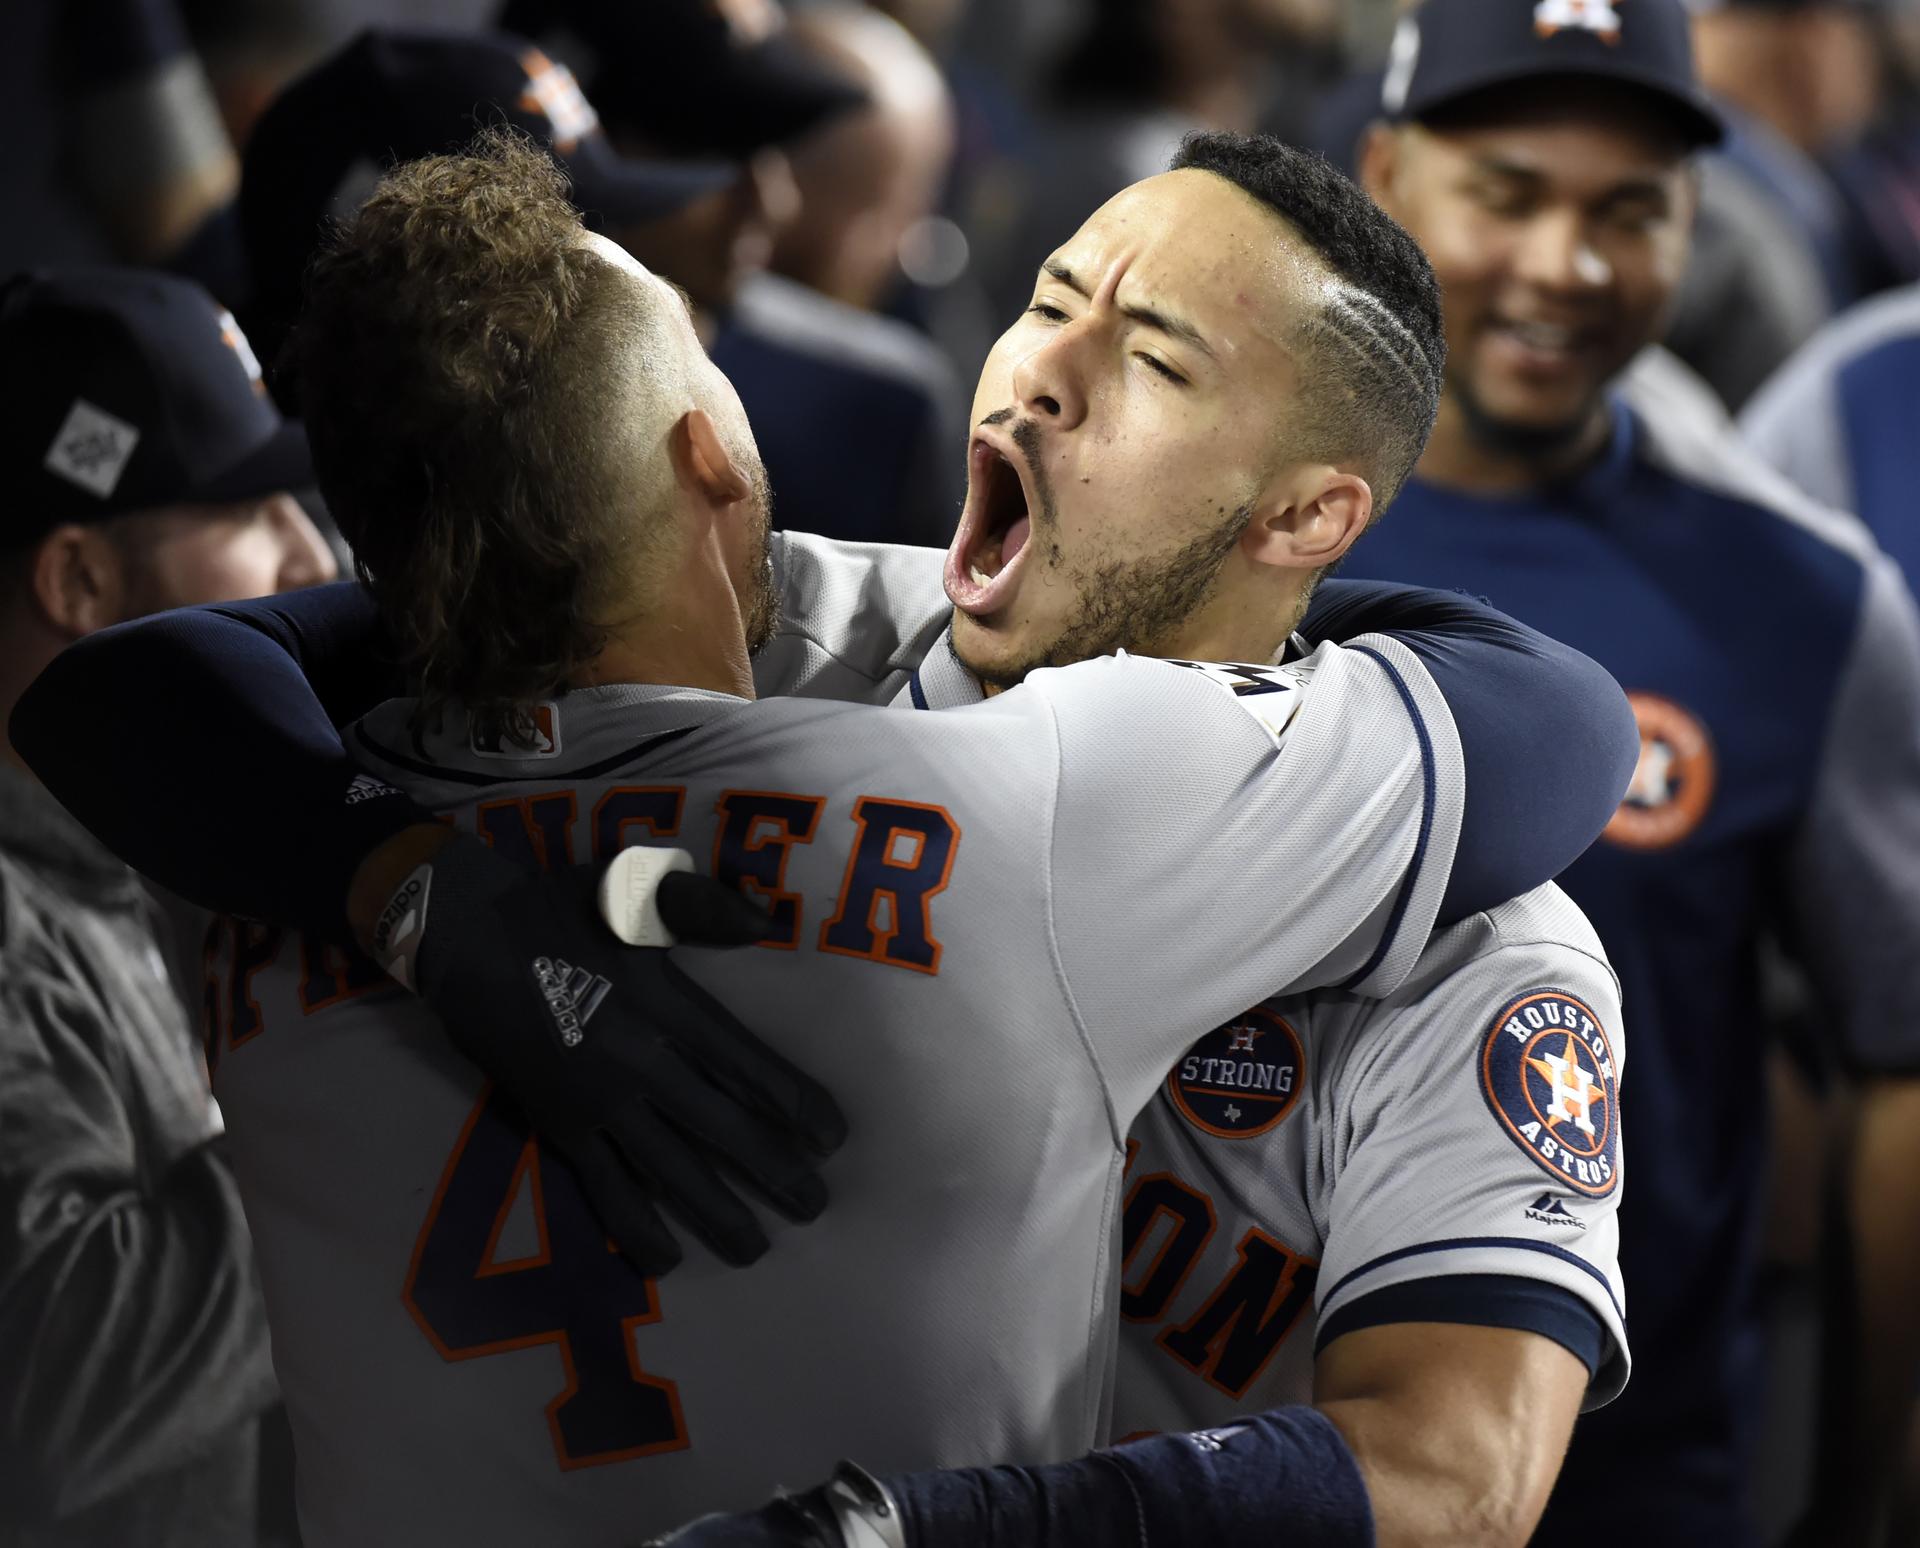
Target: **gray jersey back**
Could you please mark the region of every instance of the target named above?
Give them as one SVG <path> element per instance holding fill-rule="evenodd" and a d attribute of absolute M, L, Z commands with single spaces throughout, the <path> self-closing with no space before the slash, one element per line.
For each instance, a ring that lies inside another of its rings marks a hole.
<path fill-rule="evenodd" d="M 1496 1276 L 1570 1291 L 1600 1320 L 1608 1339 L 1586 1406 L 1603 1404 L 1624 1385 L 1628 1369 L 1616 1215 L 1624 1192 L 1617 1103 L 1622 1056 L 1618 983 L 1584 915 L 1551 885 L 1440 933 L 1398 991 L 1378 1001 L 1328 991 L 1273 999 L 1211 1033 L 1179 1061 L 1134 1127 L 1124 1200 L 1127 1221 L 1114 1434 L 1207 1428 L 1238 1414 L 1312 1400 L 1313 1356 L 1331 1335 L 1373 1322 L 1478 1321 L 1460 1276 Z M 1445 1281 L 1446 1308 L 1425 1313 L 1413 1297 Z"/>
<path fill-rule="evenodd" d="M 216 1075 L 263 1268 L 278 1367 L 300 1448 L 302 1518 L 313 1545 L 433 1541 L 628 1543 L 671 1523 L 814 1479 L 843 1454 L 886 1469 L 1070 1456 L 1101 1437 L 1112 1334 L 1111 1246 L 1126 1127 L 1180 1051 L 1238 1009 L 1289 983 L 1337 983 L 1385 994 L 1414 969 L 1443 889 L 1460 816 L 1458 743 L 1432 680 L 1395 641 L 1369 638 L 1370 652 L 1327 648 L 1297 669 L 1208 671 L 1123 656 L 1038 675 L 1022 690 L 942 715 L 647 689 L 591 689 L 542 712 L 540 749 L 520 756 L 446 732 L 411 741 L 405 704 L 378 710 L 355 734 L 367 766 L 530 864 L 648 841 L 676 843 L 780 908 L 787 949 L 681 953 L 690 972 L 840 1096 L 853 1136 L 826 1169 L 834 1207 L 805 1229 L 772 1222 L 773 1250 L 750 1270 L 726 1270 L 699 1250 L 657 1286 L 624 1269 L 570 1187 L 411 998 L 356 983 L 347 964 L 312 945 L 239 928 L 215 968 L 226 1033 Z"/>

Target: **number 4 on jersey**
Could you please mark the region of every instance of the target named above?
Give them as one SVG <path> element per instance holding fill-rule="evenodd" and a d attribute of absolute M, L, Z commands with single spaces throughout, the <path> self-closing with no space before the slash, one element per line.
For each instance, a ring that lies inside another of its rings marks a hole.
<path fill-rule="evenodd" d="M 674 1383 L 642 1372 L 633 1351 L 633 1329 L 660 1320 L 655 1287 L 619 1256 L 595 1221 L 569 1170 L 541 1147 L 512 1103 L 493 1091 L 484 1092 L 452 1154 L 419 1236 L 404 1295 L 408 1310 L 444 1359 L 463 1360 L 553 1345 L 565 1382 L 545 1411 L 559 1465 L 569 1470 L 683 1449 L 689 1444 Z M 529 1255 L 503 1260 L 498 1256 L 503 1232 L 523 1191 L 530 1205 L 538 1245 Z"/>

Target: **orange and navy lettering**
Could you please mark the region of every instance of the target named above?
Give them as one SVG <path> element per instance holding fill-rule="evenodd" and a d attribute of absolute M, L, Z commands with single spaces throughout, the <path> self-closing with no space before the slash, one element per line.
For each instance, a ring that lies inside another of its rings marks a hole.
<path fill-rule="evenodd" d="M 944 807 L 868 796 L 857 799 L 853 811 L 858 831 L 840 892 L 836 914 L 822 929 L 820 950 L 937 974 L 943 947 L 932 933 L 930 903 L 948 885 L 961 834 L 958 824 Z"/>
<path fill-rule="evenodd" d="M 1313 1298 L 1319 1262 L 1296 1253 L 1267 1233 L 1253 1227 L 1240 1242 L 1235 1264 L 1191 1318 L 1156 1335 L 1155 1345 L 1188 1370 L 1235 1399 L 1242 1397 L 1278 1351 Z M 1216 1231 L 1217 1214 L 1211 1197 L 1167 1172 L 1158 1172 L 1137 1179 L 1127 1196 L 1123 1211 L 1121 1315 L 1131 1322 L 1154 1322 L 1166 1318 Z M 1135 1265 L 1161 1222 L 1166 1223 L 1161 1241 L 1142 1265 Z M 1139 1145 L 1129 1141 L 1127 1165 L 1129 1172 Z"/>
<path fill-rule="evenodd" d="M 635 840 L 628 838 L 628 828 L 638 826 L 652 839 L 671 837 L 678 833 L 684 799 L 684 789 L 670 786 L 616 787 L 605 792 L 595 805 L 591 820 L 595 857 L 604 861 Z"/>
<path fill-rule="evenodd" d="M 772 931 L 759 945 L 793 951 L 798 945 L 803 905 L 800 896 L 784 889 L 785 873 L 793 845 L 811 842 L 825 801 L 818 797 L 775 792 L 727 790 L 718 798 L 713 874 L 719 881 L 767 901 L 771 909 Z"/>
<path fill-rule="evenodd" d="M 561 790 L 480 804 L 475 811 L 479 834 L 504 857 L 529 870 L 551 870 L 572 862 L 571 835 L 577 812 L 577 797 L 573 790 Z"/>
<path fill-rule="evenodd" d="M 204 984 L 204 1049 L 210 1073 L 217 1070 L 221 1054 L 247 1044 L 266 1030 L 267 1018 L 254 992 L 257 974 L 279 960 L 290 934 L 284 929 L 218 915 L 209 922 L 203 954 Z M 347 1000 L 385 988 L 394 988 L 393 981 L 362 953 L 304 934 L 297 937 L 301 968 L 296 991 L 303 1016 L 312 1015 Z"/>
<path fill-rule="evenodd" d="M 303 934 L 301 940 L 302 968 L 299 995 L 302 1012 L 309 1015 L 380 988 L 393 987 L 393 980 L 363 953 Z"/>
<path fill-rule="evenodd" d="M 1129 1321 L 1156 1321 L 1164 1317 L 1213 1236 L 1217 1222 L 1211 1198 L 1163 1171 L 1140 1178 L 1129 1193 L 1123 1212 L 1123 1240 L 1124 1246 L 1121 1315 Z M 1160 1220 L 1169 1222 L 1162 1242 L 1137 1275 L 1134 1263 Z"/>
<path fill-rule="evenodd" d="M 643 1276 L 614 1251 L 570 1172 L 545 1151 L 511 1102 L 490 1090 L 482 1093 L 453 1149 L 418 1236 L 403 1294 L 409 1313 L 444 1360 L 458 1361 L 550 1345 L 559 1357 L 562 1385 L 544 1412 L 558 1466 L 571 1470 L 684 1449 L 690 1445 L 676 1385 L 642 1370 L 634 1346 L 634 1329 L 660 1320 L 660 1305 L 654 1281 Z M 523 1189 L 536 1233 L 535 1251 L 504 1261 L 496 1257 L 506 1223 Z"/>
<path fill-rule="evenodd" d="M 1243 1396 L 1272 1358 L 1312 1300 L 1318 1269 L 1318 1261 L 1302 1257 L 1259 1228 L 1250 1228 L 1238 1246 L 1238 1263 L 1209 1299 L 1185 1324 L 1163 1331 L 1155 1341 L 1168 1354 L 1222 1392 L 1236 1398 Z"/>

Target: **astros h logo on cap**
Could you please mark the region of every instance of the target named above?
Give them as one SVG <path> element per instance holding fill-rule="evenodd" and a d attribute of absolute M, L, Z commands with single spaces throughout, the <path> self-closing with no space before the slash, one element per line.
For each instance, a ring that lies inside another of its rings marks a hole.
<path fill-rule="evenodd" d="M 542 114 L 552 126 L 552 143 L 559 154 L 570 154 L 582 140 L 598 127 L 600 119 L 569 68 L 550 59 L 539 48 L 529 48 L 519 58 L 527 74 L 526 88 L 516 103 L 524 112 Z"/>
<path fill-rule="evenodd" d="M 1615 6 L 1622 0 L 1539 0 L 1534 9 L 1534 26 L 1539 36 L 1546 38 L 1568 29 L 1578 29 L 1594 33 L 1610 44 L 1617 44 L 1621 31 L 1621 18 Z"/>

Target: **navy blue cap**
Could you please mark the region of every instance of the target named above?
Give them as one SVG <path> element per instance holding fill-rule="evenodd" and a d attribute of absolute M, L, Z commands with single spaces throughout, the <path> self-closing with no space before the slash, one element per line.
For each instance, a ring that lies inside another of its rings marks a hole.
<path fill-rule="evenodd" d="M 281 416 L 267 395 L 257 359 L 233 317 L 196 283 L 170 274 L 137 269 L 77 267 L 18 274 L 0 289 L 0 444 L 5 450 L 8 515 L 0 524 L 0 546 L 12 548 L 36 540 L 55 525 L 184 503 L 223 503 L 251 499 L 314 482 L 304 430 Z"/>
<path fill-rule="evenodd" d="M 727 162 L 665 163 L 629 159 L 616 151 L 571 72 L 517 35 L 432 29 L 371 28 L 288 87 L 260 119 L 244 154 L 240 206 L 243 231 L 262 309 L 268 318 L 288 306 L 336 198 L 358 165 L 383 171 L 392 164 L 462 148 L 488 124 L 515 127 L 549 149 L 570 180 L 572 199 L 590 227 L 607 230 L 660 218 L 737 180 L 737 168 Z"/>
<path fill-rule="evenodd" d="M 1679 0 L 1426 0 L 1402 20 L 1395 35 L 1382 90 L 1382 109 L 1390 119 L 1419 120 L 1496 88 L 1543 79 L 1581 78 L 1618 84 L 1665 111 L 1691 147 L 1719 143 L 1725 131 L 1721 117 L 1695 77 L 1688 13 Z"/>
<path fill-rule="evenodd" d="M 866 90 L 827 62 L 811 55 L 787 32 L 783 11 L 771 0 L 508 0 L 501 22 L 536 35 L 563 28 L 592 49 L 598 69 L 591 75 L 594 96 L 614 125 L 675 153 L 744 157 L 762 148 L 792 143 L 839 115 L 868 104 Z"/>

